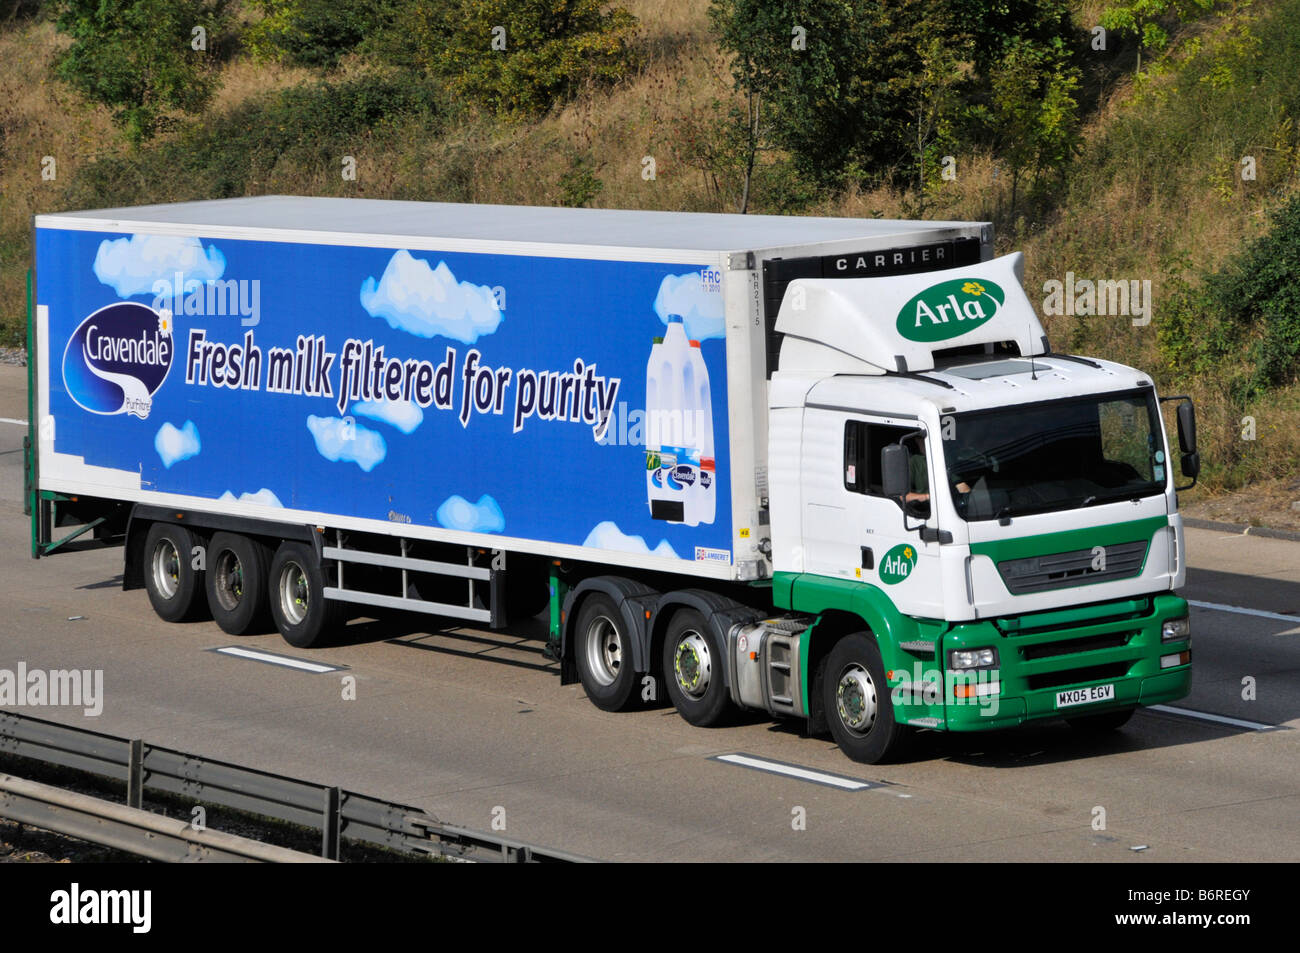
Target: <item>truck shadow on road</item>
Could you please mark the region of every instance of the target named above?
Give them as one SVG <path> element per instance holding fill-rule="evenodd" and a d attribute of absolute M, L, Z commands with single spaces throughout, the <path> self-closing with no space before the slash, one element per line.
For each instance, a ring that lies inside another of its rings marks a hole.
<path fill-rule="evenodd" d="M 1250 729 L 1201 722 L 1149 710 L 1139 710 L 1125 727 L 1105 734 L 1082 733 L 1059 720 L 988 733 L 953 733 L 922 730 L 915 734 L 905 752 L 893 766 L 946 761 L 974 766 L 1000 768 L 1025 768 L 1133 753 L 1220 739 L 1237 734 L 1256 734 Z M 774 734 L 789 735 L 835 747 L 830 735 L 809 735 L 798 722 L 773 722 L 767 729 Z M 887 771 L 892 765 L 859 765 L 845 759 L 844 770 L 853 775 L 856 769 L 868 771 Z M 762 713 L 742 713 L 732 724 L 762 724 L 766 719 Z"/>
<path fill-rule="evenodd" d="M 488 632 L 464 628 L 453 620 L 396 615 L 387 617 L 355 619 L 337 631 L 332 646 L 349 646 L 382 641 L 395 646 L 539 671 L 558 672 L 558 663 L 545 658 L 546 626 L 536 620 L 510 626 L 510 631 Z"/>

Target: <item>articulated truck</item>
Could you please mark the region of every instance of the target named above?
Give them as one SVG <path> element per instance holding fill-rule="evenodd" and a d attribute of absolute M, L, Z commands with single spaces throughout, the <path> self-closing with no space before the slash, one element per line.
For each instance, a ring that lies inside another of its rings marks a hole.
<path fill-rule="evenodd" d="M 987 731 L 1057 717 L 1089 730 L 1119 727 L 1137 707 L 1185 697 L 1192 679 L 1183 533 L 1175 494 L 1197 479 L 1194 412 L 1186 397 L 1159 398 L 1149 374 L 1103 359 L 1054 352 L 1024 288 L 1022 255 L 994 256 L 990 224 L 486 206 L 271 196 L 36 216 L 29 348 L 32 398 L 27 468 L 33 556 L 105 541 L 124 544 L 124 587 L 145 589 L 157 615 L 175 622 L 205 611 L 231 635 L 277 629 L 293 647 L 318 646 L 351 617 L 399 609 L 496 629 L 549 612 L 548 654 L 600 709 L 617 712 L 665 695 L 690 724 L 715 726 L 737 708 L 802 720 L 861 763 L 895 758 L 915 731 Z M 1174 467 L 1161 401 L 1177 424 L 1180 460 Z"/>

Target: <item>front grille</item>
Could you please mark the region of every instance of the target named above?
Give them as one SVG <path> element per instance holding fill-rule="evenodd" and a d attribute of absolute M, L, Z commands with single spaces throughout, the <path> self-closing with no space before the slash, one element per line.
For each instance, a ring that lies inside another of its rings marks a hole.
<path fill-rule="evenodd" d="M 1121 647 L 1128 644 L 1129 640 L 1138 633 L 1130 632 L 1121 632 L 1021 646 L 1021 655 L 1026 661 Z"/>
<path fill-rule="evenodd" d="M 1027 683 L 1030 690 L 1036 690 L 1101 680 L 1122 678 L 1128 674 L 1131 662 L 1126 661 L 1027 676 Z"/>
<path fill-rule="evenodd" d="M 999 572 L 1009 591 L 1016 596 L 1080 585 L 1127 578 L 1137 575 L 1141 571 L 1149 543 L 1141 540 L 1102 547 L 1105 552 L 1104 569 L 1092 569 L 1097 554 L 1090 548 L 1049 555 L 1002 561 L 997 564 Z"/>

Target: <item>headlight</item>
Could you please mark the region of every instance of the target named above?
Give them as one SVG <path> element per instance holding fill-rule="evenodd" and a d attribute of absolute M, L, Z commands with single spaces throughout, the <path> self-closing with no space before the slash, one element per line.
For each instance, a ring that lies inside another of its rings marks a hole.
<path fill-rule="evenodd" d="M 953 670 L 964 670 L 988 668 L 997 666 L 998 660 L 997 651 L 994 647 L 969 650 L 951 650 L 949 656 L 949 667 Z"/>
<path fill-rule="evenodd" d="M 1190 621 L 1188 617 L 1183 617 L 1178 619 L 1168 620 L 1163 623 L 1161 637 L 1163 642 L 1179 641 L 1190 639 Z"/>

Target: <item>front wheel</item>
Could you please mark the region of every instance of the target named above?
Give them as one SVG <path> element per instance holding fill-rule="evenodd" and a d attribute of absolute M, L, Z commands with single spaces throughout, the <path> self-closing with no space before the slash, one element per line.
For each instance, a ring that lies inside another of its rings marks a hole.
<path fill-rule="evenodd" d="M 730 701 L 725 683 L 725 660 L 703 615 L 696 610 L 682 609 L 672 617 L 664 642 L 663 669 L 670 698 L 679 714 L 690 724 L 702 727 L 713 726 L 722 721 L 727 713 Z"/>
<path fill-rule="evenodd" d="M 285 640 L 294 647 L 307 648 L 319 644 L 338 619 L 338 604 L 325 600 L 324 593 L 326 582 L 324 572 L 311 548 L 300 543 L 286 541 L 279 546 L 271 563 L 269 579 L 271 613 L 277 628 Z"/>
<path fill-rule="evenodd" d="M 899 755 L 909 733 L 909 728 L 897 723 L 880 653 L 874 639 L 867 633 L 854 633 L 841 639 L 830 651 L 822 676 L 822 695 L 825 714 L 831 733 L 840 749 L 854 761 L 872 764 L 885 762 Z"/>
<path fill-rule="evenodd" d="M 575 654 L 580 680 L 589 698 L 598 708 L 608 711 L 620 711 L 632 707 L 635 701 L 636 680 L 632 657 L 631 639 L 626 622 L 613 600 L 600 592 L 587 597 L 580 610 L 575 629 Z"/>

